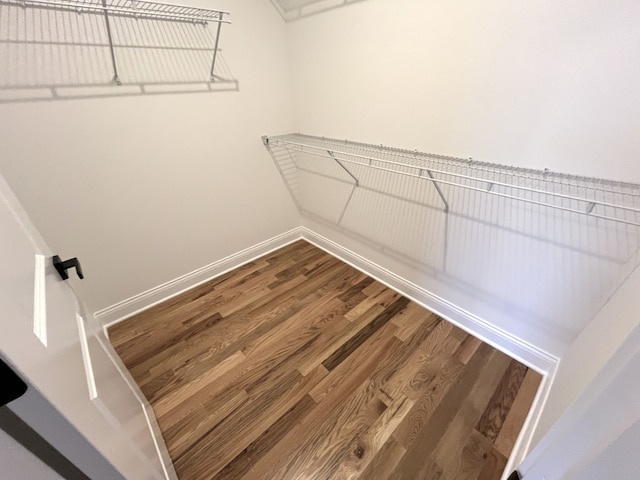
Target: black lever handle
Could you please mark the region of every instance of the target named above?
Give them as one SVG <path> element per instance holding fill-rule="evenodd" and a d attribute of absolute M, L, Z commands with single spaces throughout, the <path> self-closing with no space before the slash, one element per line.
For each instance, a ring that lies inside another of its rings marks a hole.
<path fill-rule="evenodd" d="M 77 274 L 80 279 L 84 279 L 84 277 L 80 263 L 78 259 L 74 257 L 68 260 L 62 261 L 58 255 L 54 255 L 53 258 L 53 264 L 63 280 L 67 280 L 69 277 L 67 270 L 71 268 L 75 268 Z"/>

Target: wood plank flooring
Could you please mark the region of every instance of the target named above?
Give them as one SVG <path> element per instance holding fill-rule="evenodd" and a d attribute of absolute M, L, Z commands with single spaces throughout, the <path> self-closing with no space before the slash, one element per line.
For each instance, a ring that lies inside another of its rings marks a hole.
<path fill-rule="evenodd" d="M 180 479 L 231 479 L 254 480 L 298 479 L 487 480 L 499 479 L 540 384 L 540 375 L 310 244 L 300 240 L 109 328 L 111 342 L 152 404 Z"/>

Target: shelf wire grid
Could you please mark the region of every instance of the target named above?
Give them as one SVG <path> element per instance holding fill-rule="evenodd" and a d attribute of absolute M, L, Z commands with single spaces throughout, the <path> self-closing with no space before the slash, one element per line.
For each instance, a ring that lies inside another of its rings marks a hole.
<path fill-rule="evenodd" d="M 276 158 L 287 158 L 287 177 L 291 177 L 291 169 L 296 166 L 296 156 L 308 155 L 329 162 L 338 162 L 352 177 L 353 167 L 370 169 L 388 173 L 422 179 L 432 184 L 438 191 L 446 212 L 449 207 L 447 196 L 442 190 L 443 186 L 466 189 L 527 203 L 634 226 L 640 226 L 640 185 L 629 183 L 514 167 L 388 147 L 300 134 L 289 134 L 262 138 L 280 167 Z M 358 181 L 355 177 L 353 183 L 357 186 Z"/>
<path fill-rule="evenodd" d="M 116 16 L 126 16 L 145 19 L 158 19 L 206 24 L 210 22 L 221 23 L 231 23 L 226 19 L 229 13 L 223 11 L 141 0 L 109 0 L 105 1 L 99 0 L 0 0 L 0 4 L 17 5 L 28 7 L 46 8 L 80 13 L 87 12 L 103 12 Z"/>
<path fill-rule="evenodd" d="M 229 70 L 220 48 L 221 28 L 229 14 L 223 11 L 136 0 L 0 0 L 0 63 L 6 63 L 6 69 L 0 69 L 0 103 L 44 99 L 78 98 L 180 92 L 189 93 L 237 89 L 238 84 Z M 114 85 L 128 87 L 121 89 L 110 89 Z"/>

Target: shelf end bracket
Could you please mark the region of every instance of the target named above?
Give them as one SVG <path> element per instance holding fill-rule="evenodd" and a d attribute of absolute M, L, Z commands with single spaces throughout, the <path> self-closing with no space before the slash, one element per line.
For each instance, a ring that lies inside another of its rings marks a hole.
<path fill-rule="evenodd" d="M 358 179 L 344 166 L 342 162 L 341 162 L 337 159 L 332 151 L 327 150 L 327 152 L 332 159 L 353 179 L 357 188 L 360 184 Z"/>
<path fill-rule="evenodd" d="M 219 16 L 219 22 L 218 22 L 216 35 L 213 54 L 213 57 L 211 66 L 210 77 L 211 82 L 216 82 L 216 77 L 214 73 L 217 58 L 219 42 L 221 30 L 222 22 L 222 12 Z"/>
<path fill-rule="evenodd" d="M 120 80 L 118 72 L 116 59 L 113 39 L 111 29 L 106 0 L 102 0 L 107 35 L 108 39 L 113 70 L 114 71 L 113 82 L 116 85 L 122 85 L 122 81 Z"/>
<path fill-rule="evenodd" d="M 444 205 L 444 212 L 447 213 L 449 212 L 449 205 L 439 185 L 430 170 L 426 169 L 426 171 L 434 186 Z"/>

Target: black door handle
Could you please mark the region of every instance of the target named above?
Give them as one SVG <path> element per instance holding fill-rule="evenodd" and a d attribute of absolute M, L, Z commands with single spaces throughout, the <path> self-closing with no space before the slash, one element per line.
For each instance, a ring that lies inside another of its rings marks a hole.
<path fill-rule="evenodd" d="M 71 268 L 75 268 L 77 274 L 80 279 L 84 279 L 84 277 L 80 263 L 78 259 L 74 257 L 68 260 L 62 261 L 58 255 L 54 255 L 53 258 L 53 264 L 63 280 L 67 280 L 69 277 L 67 270 Z"/>

